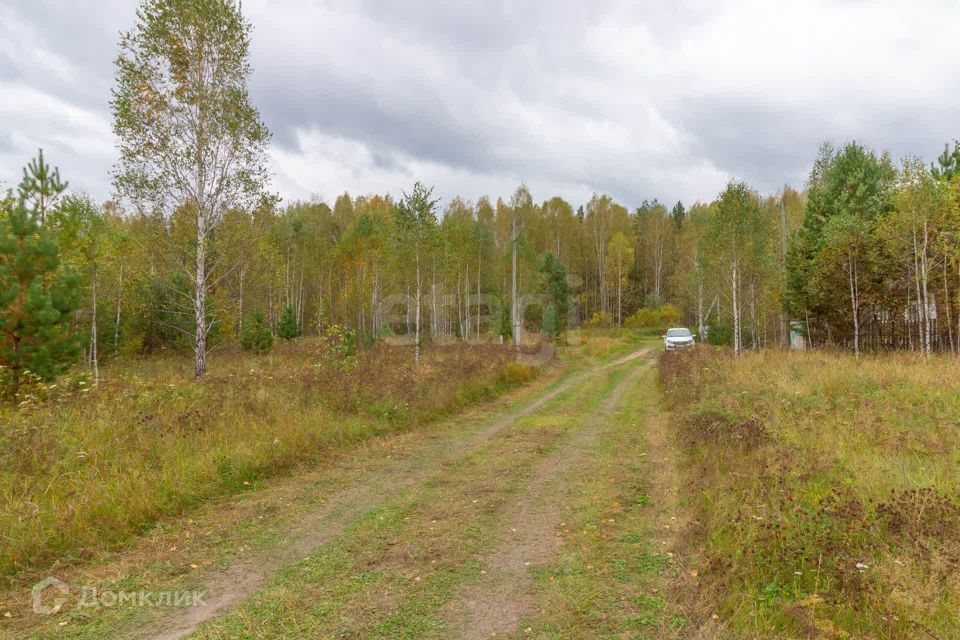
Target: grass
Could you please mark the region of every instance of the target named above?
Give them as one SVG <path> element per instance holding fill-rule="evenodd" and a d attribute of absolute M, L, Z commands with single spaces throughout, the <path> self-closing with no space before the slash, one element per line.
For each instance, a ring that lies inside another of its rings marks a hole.
<path fill-rule="evenodd" d="M 455 345 L 426 348 L 419 366 L 414 366 L 409 348 L 376 346 L 351 359 L 330 360 L 317 341 L 306 339 L 278 346 L 269 356 L 256 357 L 237 352 L 214 355 L 209 376 L 201 385 L 192 381 L 188 360 L 180 356 L 156 357 L 141 361 L 119 361 L 104 368 L 104 379 L 96 389 L 80 378 L 41 388 L 22 406 L 0 408 L 0 574 L 11 585 L 24 584 L 50 567 L 82 563 L 121 546 L 170 516 L 182 513 L 214 497 L 252 490 L 264 479 L 320 462 L 330 453 L 369 438 L 422 425 L 532 379 L 536 371 L 515 361 L 510 349 L 496 345 Z"/>
<path fill-rule="evenodd" d="M 957 637 L 960 632 L 960 579 L 956 570 L 960 565 L 960 438 L 960 363 L 947 356 L 925 360 L 909 355 L 879 355 L 858 360 L 842 354 L 761 352 L 735 359 L 724 351 L 701 350 L 663 355 L 660 364 L 661 382 L 674 416 L 675 437 L 682 452 L 693 525 L 686 534 L 688 546 L 698 551 L 701 580 L 706 593 L 703 617 L 716 610 L 731 633 L 752 637 L 867 638 Z"/>

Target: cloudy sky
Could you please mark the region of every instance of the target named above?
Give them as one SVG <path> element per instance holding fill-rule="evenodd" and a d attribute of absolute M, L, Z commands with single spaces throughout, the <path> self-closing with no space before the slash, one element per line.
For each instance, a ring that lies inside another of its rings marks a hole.
<path fill-rule="evenodd" d="M 318 196 L 330 202 L 339 193 L 398 193 L 418 179 L 434 185 L 441 196 L 508 195 L 522 179 L 538 201 L 559 193 L 577 204 L 602 191 L 631 206 L 651 197 L 668 202 L 713 198 L 729 177 L 743 178 L 765 193 L 774 192 L 785 182 L 801 186 L 821 141 L 853 139 L 894 154 L 934 158 L 947 140 L 960 136 L 960 4 L 952 0 L 901 2 L 736 0 L 684 0 L 660 3 L 611 0 L 243 0 L 243 10 L 254 26 L 252 95 L 273 135 L 271 155 L 275 190 L 287 200 Z M 23 163 L 41 146 L 72 186 L 103 200 L 111 194 L 109 171 L 116 159 L 108 106 L 118 34 L 134 24 L 135 0 L 4 0 L 0 5 L 0 187 L 16 184 Z"/>

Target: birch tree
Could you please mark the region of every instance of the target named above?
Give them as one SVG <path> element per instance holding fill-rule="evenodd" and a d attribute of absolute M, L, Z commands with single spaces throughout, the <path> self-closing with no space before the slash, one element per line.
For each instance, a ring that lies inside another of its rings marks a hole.
<path fill-rule="evenodd" d="M 606 313 L 608 309 L 608 305 L 606 285 L 606 257 L 607 245 L 610 234 L 609 230 L 610 224 L 609 218 L 612 199 L 608 196 L 599 196 L 594 194 L 587 206 L 586 220 L 590 230 L 589 232 L 594 250 L 594 256 L 596 263 L 596 275 L 598 304 L 600 311 Z"/>
<path fill-rule="evenodd" d="M 433 188 L 427 188 L 418 180 L 409 194 L 405 192 L 396 210 L 399 247 L 413 255 L 415 268 L 414 354 L 415 362 L 419 363 L 420 349 L 421 318 L 422 270 L 425 253 L 434 238 L 436 227 L 436 211 L 438 200 L 432 197 Z"/>
<path fill-rule="evenodd" d="M 939 226 L 939 219 L 947 206 L 945 199 L 941 197 L 941 187 L 922 162 L 915 159 L 904 161 L 897 192 L 894 198 L 894 211 L 883 221 L 882 234 L 892 255 L 902 256 L 907 272 L 912 275 L 914 293 L 920 324 L 920 350 L 926 357 L 932 353 L 933 311 L 936 307 L 931 290 L 931 278 L 937 258 L 934 254 Z"/>
<path fill-rule="evenodd" d="M 121 158 L 113 176 L 117 193 L 140 207 L 168 217 L 179 209 L 187 212 L 192 221 L 193 239 L 178 255 L 179 267 L 189 273 L 192 291 L 180 292 L 191 297 L 194 319 L 192 337 L 195 377 L 204 377 L 208 349 L 207 294 L 224 268 L 223 257 L 208 255 L 211 238 L 228 209 L 249 207 L 262 198 L 268 174 L 264 159 L 269 135 L 249 97 L 247 85 L 252 70 L 248 61 L 251 28 L 234 0 L 144 0 L 138 9 L 136 25 L 121 37 L 111 108 Z"/>
<path fill-rule="evenodd" d="M 623 289 L 627 282 L 627 276 L 634 259 L 634 241 L 618 230 L 612 237 L 608 243 L 606 272 L 611 279 L 616 292 L 617 306 L 617 327 L 622 326 L 623 314 Z"/>
<path fill-rule="evenodd" d="M 762 229 L 761 209 L 758 196 L 743 182 L 731 181 L 719 196 L 716 214 L 713 218 L 710 233 L 711 248 L 718 264 L 723 264 L 727 272 L 730 295 L 731 316 L 733 327 L 733 348 L 738 356 L 742 350 L 742 298 L 741 291 L 744 273 L 749 271 L 762 248 Z"/>
<path fill-rule="evenodd" d="M 86 196 L 68 196 L 49 216 L 58 231 L 58 238 L 63 262 L 79 272 L 85 274 L 88 287 L 89 313 L 89 346 L 87 354 L 94 384 L 98 384 L 99 378 L 98 293 L 103 249 L 101 245 L 106 233 L 106 220 L 103 211 L 99 208 Z"/>
<path fill-rule="evenodd" d="M 512 250 L 511 289 L 512 335 L 514 347 L 518 350 L 520 349 L 523 317 L 523 311 L 520 304 L 518 260 L 518 246 L 521 241 L 522 227 L 533 206 L 532 198 L 525 184 L 521 184 L 516 190 L 511 198 L 510 207 L 512 213 L 511 222 L 511 246 Z"/>

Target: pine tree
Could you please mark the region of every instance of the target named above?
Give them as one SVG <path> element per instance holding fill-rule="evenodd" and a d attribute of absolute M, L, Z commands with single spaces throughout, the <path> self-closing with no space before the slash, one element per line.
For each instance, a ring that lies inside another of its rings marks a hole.
<path fill-rule="evenodd" d="M 0 384 L 7 393 L 16 396 L 28 373 L 44 379 L 51 379 L 75 358 L 80 348 L 79 335 L 71 329 L 71 319 L 81 303 L 82 293 L 79 275 L 60 267 L 59 250 L 54 234 L 42 225 L 45 210 L 59 192 L 47 189 L 43 181 L 33 182 L 37 174 L 33 169 L 46 166 L 39 160 L 28 168 L 17 201 L 10 195 L 0 203 L 0 368 Z"/>
<path fill-rule="evenodd" d="M 58 167 L 52 167 L 45 162 L 42 148 L 40 149 L 37 158 L 30 161 L 23 171 L 23 178 L 18 188 L 20 198 L 30 205 L 39 215 L 39 224 L 42 226 L 46 224 L 46 211 L 53 206 L 61 194 L 66 190 L 68 183 L 61 181 Z"/>
<path fill-rule="evenodd" d="M 262 354 L 267 352 L 273 347 L 273 336 L 262 312 L 255 310 L 246 316 L 243 325 L 240 338 L 240 342 L 243 349 L 258 354 Z"/>
<path fill-rule="evenodd" d="M 277 335 L 284 340 L 292 340 L 302 335 L 302 329 L 298 321 L 295 311 L 292 306 L 288 306 L 284 311 L 280 318 L 276 328 Z"/>
<path fill-rule="evenodd" d="M 944 151 L 938 158 L 936 163 L 931 163 L 931 173 L 936 179 L 941 180 L 948 181 L 956 175 L 960 174 L 960 141 L 954 143 L 954 147 L 951 151 L 949 144 L 945 144 Z"/>
<path fill-rule="evenodd" d="M 671 210 L 671 216 L 678 230 L 682 228 L 686 215 L 686 210 L 682 202 L 683 201 L 678 201 Z"/>
<path fill-rule="evenodd" d="M 543 313 L 542 320 L 542 333 L 552 336 L 559 336 L 561 332 L 558 324 L 556 307 L 553 305 L 548 305 Z"/>
<path fill-rule="evenodd" d="M 512 315 L 510 305 L 503 305 L 501 308 L 501 315 L 498 330 L 498 334 L 502 341 L 512 338 Z"/>
<path fill-rule="evenodd" d="M 566 326 L 569 308 L 571 291 L 564 266 L 551 252 L 547 252 L 544 256 L 542 265 L 540 269 L 544 292 L 549 300 L 549 306 L 545 309 L 542 323 L 544 331 L 553 335 L 559 335 Z M 548 332 L 547 328 L 548 312 L 552 314 L 551 321 L 551 327 Z"/>

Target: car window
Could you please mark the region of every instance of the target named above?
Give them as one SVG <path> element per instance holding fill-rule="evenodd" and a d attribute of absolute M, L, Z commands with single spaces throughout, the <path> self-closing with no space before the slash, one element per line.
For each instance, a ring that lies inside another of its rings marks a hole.
<path fill-rule="evenodd" d="M 691 337 L 691 332 L 687 329 L 669 329 L 666 335 L 669 337 Z"/>

